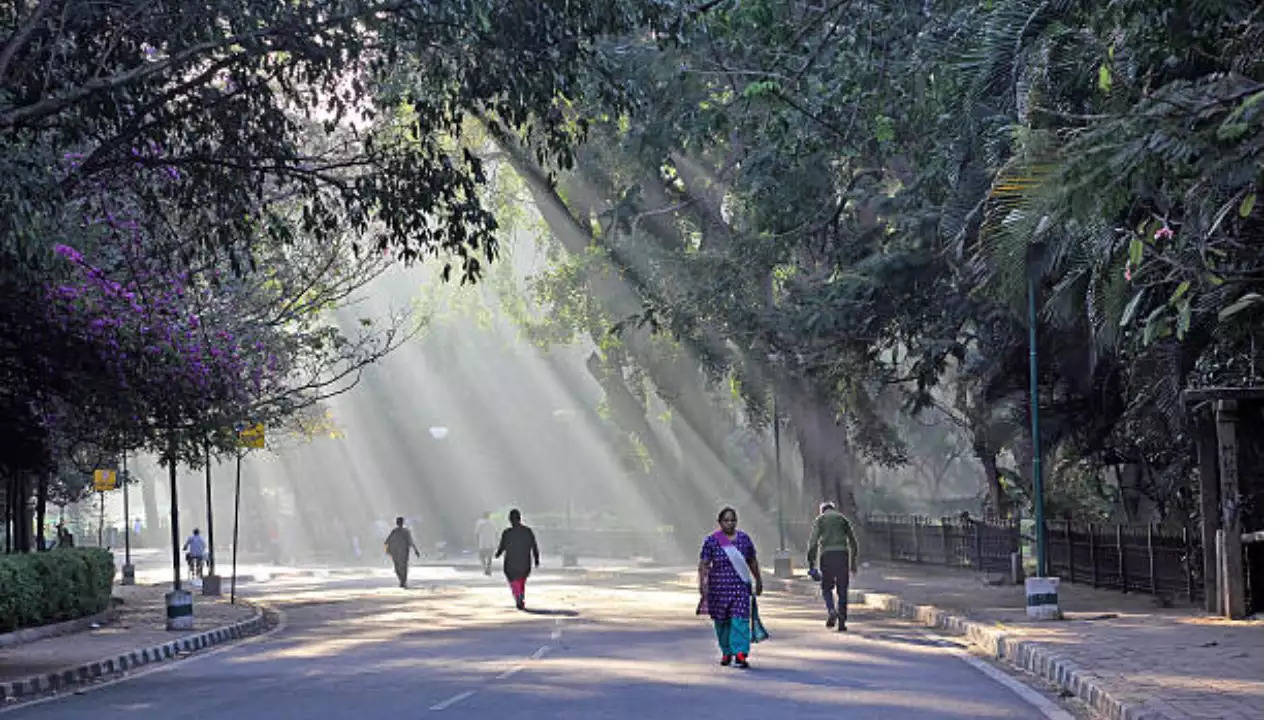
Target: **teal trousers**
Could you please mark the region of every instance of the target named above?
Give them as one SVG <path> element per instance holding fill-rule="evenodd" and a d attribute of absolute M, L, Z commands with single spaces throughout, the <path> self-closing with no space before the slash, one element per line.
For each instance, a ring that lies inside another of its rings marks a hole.
<path fill-rule="evenodd" d="M 715 630 L 720 649 L 722 654 L 733 655 L 749 652 L 751 636 L 750 621 L 746 618 L 732 617 L 726 620 L 713 620 Z"/>

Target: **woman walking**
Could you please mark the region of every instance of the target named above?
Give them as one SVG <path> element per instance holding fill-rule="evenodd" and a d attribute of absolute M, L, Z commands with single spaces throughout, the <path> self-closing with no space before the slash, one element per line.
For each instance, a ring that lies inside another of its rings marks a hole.
<path fill-rule="evenodd" d="M 524 610 L 525 583 L 531 572 L 530 559 L 533 567 L 539 567 L 540 559 L 536 539 L 531 529 L 521 524 L 521 512 L 517 509 L 512 509 L 509 514 L 510 527 L 503 530 L 494 558 L 505 556 L 503 569 L 512 591 L 517 609 Z"/>
<path fill-rule="evenodd" d="M 762 594 L 763 586 L 753 543 L 746 533 L 737 530 L 737 513 L 732 507 L 725 507 L 718 515 L 719 529 L 705 539 L 701 550 L 699 568 L 699 582 L 701 597 L 697 613 L 710 615 L 713 622 L 721 654 L 721 665 L 727 666 L 732 662 L 743 668 L 749 668 L 748 657 L 750 644 L 769 637 L 761 624 L 752 591 L 752 577 L 756 596 Z"/>

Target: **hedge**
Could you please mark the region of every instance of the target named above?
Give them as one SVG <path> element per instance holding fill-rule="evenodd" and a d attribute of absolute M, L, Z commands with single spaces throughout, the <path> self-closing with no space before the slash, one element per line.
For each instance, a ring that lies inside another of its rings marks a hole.
<path fill-rule="evenodd" d="M 45 552 L 0 556 L 0 633 L 83 617 L 106 610 L 109 606 L 115 569 L 113 554 L 102 548 L 60 548 Z"/>

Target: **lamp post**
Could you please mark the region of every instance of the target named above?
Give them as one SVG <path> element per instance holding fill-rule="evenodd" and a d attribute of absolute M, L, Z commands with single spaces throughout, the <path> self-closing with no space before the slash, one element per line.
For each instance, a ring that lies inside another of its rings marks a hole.
<path fill-rule="evenodd" d="M 1039 415 L 1036 290 L 1045 246 L 1034 238 L 1027 249 L 1028 325 L 1029 358 L 1029 400 L 1030 432 L 1032 448 L 1032 466 L 1037 560 L 1036 577 L 1027 579 L 1025 585 L 1028 616 L 1039 619 L 1061 619 L 1061 614 L 1058 602 L 1058 578 L 1047 576 L 1048 567 L 1039 428 Z M 1044 231 L 1048 225 L 1047 219 L 1042 219 L 1035 235 Z"/>

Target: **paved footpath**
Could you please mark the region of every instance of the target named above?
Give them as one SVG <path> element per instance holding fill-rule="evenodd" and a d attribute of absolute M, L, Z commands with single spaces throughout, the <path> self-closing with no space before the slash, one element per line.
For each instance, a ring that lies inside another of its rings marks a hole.
<path fill-rule="evenodd" d="M 1028 720 L 1045 717 L 1026 696 L 981 672 L 949 641 L 931 636 L 914 623 L 855 608 L 851 633 L 838 634 L 822 627 L 823 609 L 811 599 L 772 590 L 764 596 L 765 617 L 773 637 L 753 649 L 751 671 L 720 667 L 709 621 L 694 615 L 695 592 L 690 572 L 676 577 L 671 571 L 571 572 L 543 569 L 529 580 L 529 612 L 516 612 L 502 579 L 449 568 L 413 568 L 408 591 L 394 587 L 389 578 L 287 578 L 254 587 L 254 597 L 282 610 L 283 622 L 270 634 L 192 656 L 122 682 L 12 710 L 14 718 L 90 719 L 136 717 L 140 712 L 203 718 L 423 717 L 586 718 L 731 717 L 740 720 L 804 717 Z"/>
<path fill-rule="evenodd" d="M 1026 615 L 1024 586 L 987 586 L 971 571 L 923 565 L 872 563 L 857 574 L 853 586 L 868 593 L 868 601 L 876 600 L 875 593 L 891 594 L 918 606 L 928 606 L 959 615 L 1017 639 L 1034 642 L 1037 647 L 1076 666 L 1077 672 L 1131 710 L 1125 716 L 1162 720 L 1260 720 L 1263 716 L 1263 620 L 1226 621 L 1189 607 L 1161 608 L 1151 596 L 1095 589 L 1083 584 L 1061 583 L 1060 602 L 1067 619 L 1055 622 L 1030 621 Z"/>

